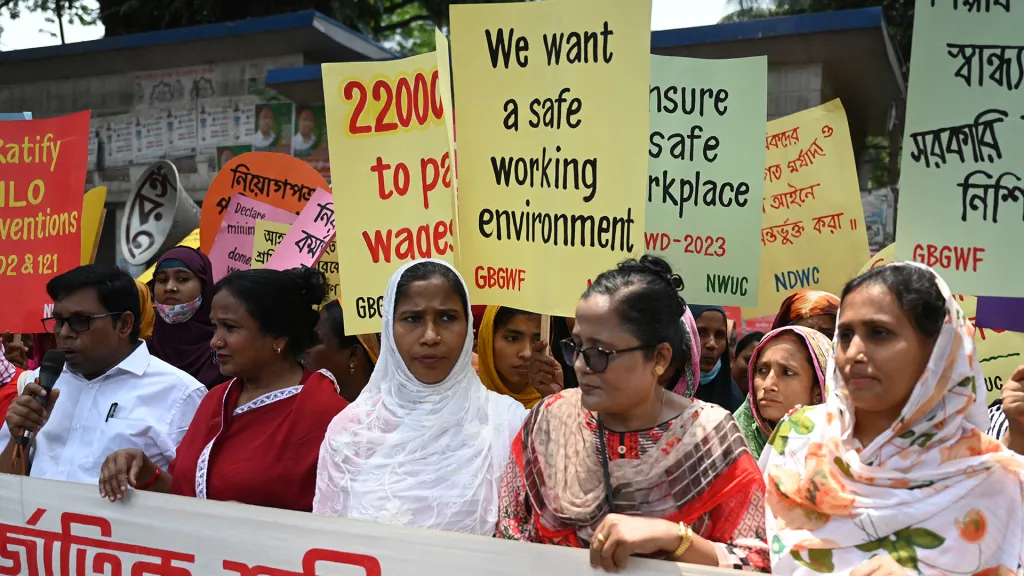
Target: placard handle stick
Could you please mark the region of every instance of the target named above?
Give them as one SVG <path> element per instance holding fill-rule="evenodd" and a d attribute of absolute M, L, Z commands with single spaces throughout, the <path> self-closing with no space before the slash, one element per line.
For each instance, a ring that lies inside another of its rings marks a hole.
<path fill-rule="evenodd" d="M 551 317 L 548 315 L 541 315 L 541 340 L 548 343 L 547 354 L 551 356 L 551 345 L 550 341 L 551 331 Z"/>

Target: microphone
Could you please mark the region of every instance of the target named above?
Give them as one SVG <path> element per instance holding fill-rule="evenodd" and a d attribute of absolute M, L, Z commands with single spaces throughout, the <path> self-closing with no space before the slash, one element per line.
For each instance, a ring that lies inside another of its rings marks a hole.
<path fill-rule="evenodd" d="M 38 376 L 39 385 L 49 394 L 52 390 L 56 382 L 63 370 L 65 363 L 65 353 L 59 350 L 53 349 L 46 352 L 42 360 L 39 371 Z M 27 447 L 32 432 L 23 429 L 21 437 L 16 440 L 20 444 Z M 38 404 L 44 407 L 47 405 L 48 396 L 36 396 L 35 399 Z"/>

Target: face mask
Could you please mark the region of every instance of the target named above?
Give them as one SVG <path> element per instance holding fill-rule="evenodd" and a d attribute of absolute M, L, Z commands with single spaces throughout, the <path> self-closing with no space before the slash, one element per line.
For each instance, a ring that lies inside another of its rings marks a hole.
<path fill-rule="evenodd" d="M 201 295 L 195 300 L 188 303 L 169 306 L 156 303 L 155 308 L 160 317 L 168 324 L 178 324 L 186 322 L 192 318 L 201 305 L 202 301 Z"/>

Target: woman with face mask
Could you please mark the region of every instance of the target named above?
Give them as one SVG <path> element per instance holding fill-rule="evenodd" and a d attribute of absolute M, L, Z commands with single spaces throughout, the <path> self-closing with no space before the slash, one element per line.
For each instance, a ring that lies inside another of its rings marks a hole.
<path fill-rule="evenodd" d="M 733 413 L 743 404 L 745 397 L 743 390 L 732 380 L 731 365 L 731 355 L 729 350 L 727 318 L 724 309 L 718 306 L 709 306 L 689 304 L 688 307 L 695 319 L 699 337 L 700 383 L 695 395 L 698 399 L 715 404 Z"/>
<path fill-rule="evenodd" d="M 498 512 L 498 487 L 511 445 L 527 413 L 521 402 L 486 389 L 472 368 L 472 321 L 465 283 L 452 266 L 439 260 L 419 260 L 401 267 L 392 277 L 385 295 L 381 340 L 381 353 L 370 380 L 358 398 L 331 422 L 320 450 L 314 512 L 318 514 L 487 536 L 493 535 Z"/>
<path fill-rule="evenodd" d="M 211 262 L 205 254 L 192 248 L 180 246 L 167 251 L 157 263 L 153 280 L 156 316 L 152 337 L 147 342 L 151 354 L 188 373 L 210 389 L 228 379 L 222 375 L 213 355 L 210 342 L 215 330 L 210 318 L 214 287 Z"/>

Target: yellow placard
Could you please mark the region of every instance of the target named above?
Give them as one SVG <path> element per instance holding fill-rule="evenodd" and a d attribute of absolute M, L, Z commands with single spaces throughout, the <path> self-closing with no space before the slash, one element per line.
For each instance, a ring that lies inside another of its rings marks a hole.
<path fill-rule="evenodd" d="M 760 231 L 765 151 L 760 144 L 767 116 L 767 61 L 766 57 L 714 60 L 651 56 L 649 168 L 645 239 L 646 251 L 665 258 L 685 281 L 684 298 L 689 302 L 705 302 L 731 306 L 757 306 L 761 246 Z"/>
<path fill-rule="evenodd" d="M 955 291 L 983 296 L 1024 297 L 1024 270 L 1019 263 L 1024 237 L 1024 165 L 1024 133 L 1021 129 L 1024 97 L 1024 47 L 1020 38 L 1024 23 L 1024 6 L 1016 2 L 1011 12 L 1011 1 L 979 2 L 917 0 L 914 16 L 913 50 L 901 168 L 897 258 L 920 261 L 936 269 Z"/>
<path fill-rule="evenodd" d="M 849 128 L 844 108 L 838 99 L 827 104 L 770 122 L 766 139 L 767 153 L 761 237 L 762 247 L 758 306 L 742 310 L 744 318 L 775 315 L 784 299 L 795 290 L 814 289 L 838 293 L 869 255 L 863 212 Z"/>
<path fill-rule="evenodd" d="M 575 2 L 457 5 L 451 7 L 452 53 L 459 163 L 460 264 L 475 303 L 505 305 L 550 315 L 573 316 L 577 301 L 587 282 L 627 257 L 642 254 L 647 177 L 648 91 L 650 76 L 650 0 L 589 0 L 584 11 Z"/>
<path fill-rule="evenodd" d="M 328 281 L 328 292 L 326 297 L 324 303 L 334 300 L 340 299 L 340 269 L 337 252 L 337 244 L 336 239 L 332 239 L 327 248 L 321 256 L 317 263 L 317 267 L 326 277 Z"/>
<path fill-rule="evenodd" d="M 1000 397 L 1003 383 L 1009 380 L 1016 368 L 1024 363 L 1024 334 L 1016 332 L 981 328 L 976 326 L 975 338 L 976 352 L 985 377 L 985 386 L 988 405 Z M 896 244 L 892 244 L 875 254 L 861 269 L 859 274 L 898 259 Z M 973 323 L 976 317 L 977 297 L 957 294 L 956 297 L 968 320 Z"/>
<path fill-rule="evenodd" d="M 177 244 L 177 246 L 184 246 L 199 250 L 200 248 L 200 229 L 198 228 L 189 233 L 182 241 Z M 136 278 L 144 283 L 148 283 L 152 280 L 156 265 L 154 262 L 143 274 Z"/>
<path fill-rule="evenodd" d="M 444 93 L 450 91 L 439 71 L 439 57 L 444 52 L 444 35 L 438 35 L 439 51 L 400 60 L 327 64 L 322 67 L 332 172 L 335 176 L 335 200 L 336 238 L 341 290 L 347 296 L 343 301 L 346 331 L 349 335 L 380 332 L 383 295 L 392 274 L 405 263 L 414 259 L 439 258 L 454 264 L 455 244 L 452 197 L 454 170 L 445 118 Z"/>
<path fill-rule="evenodd" d="M 94 262 L 96 249 L 103 226 L 107 190 L 105 186 L 90 189 L 85 195 L 83 201 L 81 243 L 81 264 L 86 265 Z"/>
<path fill-rule="evenodd" d="M 287 224 L 263 220 L 256 220 L 255 225 L 254 245 L 253 245 L 251 269 L 263 269 L 273 254 L 275 249 L 281 242 L 291 227 L 291 224 Z"/>

